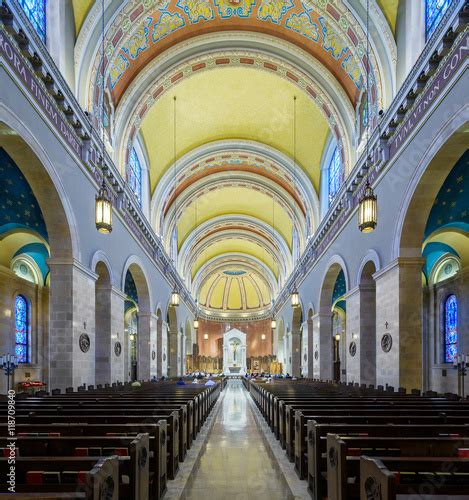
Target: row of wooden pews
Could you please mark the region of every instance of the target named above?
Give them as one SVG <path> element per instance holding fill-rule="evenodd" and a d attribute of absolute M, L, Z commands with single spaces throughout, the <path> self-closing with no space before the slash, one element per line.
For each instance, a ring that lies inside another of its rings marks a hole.
<path fill-rule="evenodd" d="M 396 393 L 393 388 L 380 388 L 307 380 L 295 381 L 280 379 L 268 384 L 258 380 L 243 379 L 244 383 L 274 434 L 283 447 L 301 479 L 307 479 L 312 498 L 337 500 L 358 498 L 375 499 L 394 499 L 399 495 L 433 495 L 440 496 L 455 495 L 460 498 L 469 498 L 469 402 L 460 400 L 453 395 L 440 396 L 430 392 L 423 396 L 415 389 L 409 395 L 402 388 Z"/>
<path fill-rule="evenodd" d="M 63 394 L 55 390 L 53 395 L 18 397 L 15 404 L 15 435 L 13 441 L 7 422 L 8 408 L 6 398 L 1 403 L 0 446 L 3 456 L 0 460 L 0 500 L 8 493 L 7 475 L 11 467 L 12 446 L 15 457 L 15 490 L 18 498 L 83 498 L 95 500 L 115 500 L 119 499 L 140 500 L 155 500 L 163 497 L 168 479 L 174 479 L 182 462 L 216 401 L 226 381 L 220 379 L 215 385 L 191 384 L 181 386 L 173 382 L 145 382 L 138 388 L 123 384 Z"/>

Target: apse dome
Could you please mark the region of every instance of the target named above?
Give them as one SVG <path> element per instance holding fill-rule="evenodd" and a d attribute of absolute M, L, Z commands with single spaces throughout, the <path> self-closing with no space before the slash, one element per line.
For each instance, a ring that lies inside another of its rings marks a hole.
<path fill-rule="evenodd" d="M 250 269 L 230 268 L 229 269 L 219 270 L 210 274 L 201 285 L 199 295 L 199 305 L 207 311 L 233 313 L 251 312 L 260 313 L 269 307 L 271 302 L 271 295 L 268 283 L 261 274 Z"/>

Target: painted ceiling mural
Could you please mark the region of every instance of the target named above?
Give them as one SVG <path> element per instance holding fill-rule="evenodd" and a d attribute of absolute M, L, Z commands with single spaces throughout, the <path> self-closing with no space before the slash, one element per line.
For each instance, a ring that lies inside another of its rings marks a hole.
<path fill-rule="evenodd" d="M 147 1 L 129 4 L 119 13 L 107 35 L 106 60 L 108 80 L 115 106 L 131 81 L 143 66 L 170 47 L 189 37 L 221 30 L 245 30 L 262 32 L 285 39 L 304 49 L 322 62 L 342 84 L 352 102 L 356 103 L 363 84 L 363 69 L 366 62 L 366 57 L 362 30 L 352 14 L 342 3 L 330 0 L 305 0 L 301 2 L 290 0 L 159 0 L 155 2 Z M 99 92 L 95 96 L 95 102 L 99 102 Z"/>

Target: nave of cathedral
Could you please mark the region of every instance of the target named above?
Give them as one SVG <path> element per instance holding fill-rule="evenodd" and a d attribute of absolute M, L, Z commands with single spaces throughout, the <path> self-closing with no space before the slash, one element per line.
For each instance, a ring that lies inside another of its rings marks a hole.
<path fill-rule="evenodd" d="M 429 490 L 437 498 L 469 498 L 467 429 L 469 348 L 469 8 L 468 0 L 0 0 L 0 393 L 2 401 L 0 491 L 28 498 L 152 499 L 157 498 L 395 498 Z"/>

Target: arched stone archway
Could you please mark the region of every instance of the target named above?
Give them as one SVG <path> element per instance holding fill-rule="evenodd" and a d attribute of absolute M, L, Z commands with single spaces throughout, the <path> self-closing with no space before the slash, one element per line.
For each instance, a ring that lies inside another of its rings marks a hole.
<path fill-rule="evenodd" d="M 125 344 L 126 359 L 129 364 L 126 369 L 126 375 L 131 379 L 136 375 L 137 380 L 150 380 L 152 373 L 156 371 L 156 355 L 154 360 L 151 351 L 156 348 L 156 319 L 151 311 L 151 303 L 150 292 L 147 279 L 142 267 L 136 258 L 130 257 L 124 267 L 123 282 L 122 288 L 128 297 L 131 290 L 126 290 L 126 283 L 129 284 L 129 275 L 130 273 L 133 291 L 137 297 L 130 297 L 136 305 L 136 324 L 137 332 L 126 332 L 127 336 Z M 128 330 L 132 327 L 134 319 L 128 316 L 130 310 L 126 310 L 125 316 Z M 133 346 L 134 339 L 130 337 L 129 333 L 136 336 L 136 342 Z M 136 369 L 131 368 L 136 359 Z M 137 353 L 128 352 L 135 348 Z"/>
<path fill-rule="evenodd" d="M 422 359 L 428 360 L 424 352 L 424 344 L 429 343 L 424 339 L 422 322 L 423 304 L 422 281 L 422 268 L 425 261 L 422 257 L 422 249 L 427 221 L 437 194 L 454 165 L 467 149 L 467 125 L 463 114 L 457 113 L 444 123 L 439 134 L 419 160 L 414 174 L 403 199 L 394 234 L 393 251 L 394 260 L 387 266 L 375 274 L 377 310 L 376 320 L 377 328 L 377 364 L 378 368 L 377 383 L 382 385 L 401 386 L 409 389 L 422 387 L 424 370 Z M 386 352 L 381 347 L 381 341 L 386 334 L 392 337 L 392 348 Z"/>
<path fill-rule="evenodd" d="M 319 377 L 324 380 L 332 380 L 334 375 L 334 367 L 340 366 L 333 363 L 338 361 L 338 354 L 343 351 L 344 335 L 335 345 L 333 337 L 333 311 L 334 301 L 333 296 L 337 280 L 341 272 L 344 274 L 344 287 L 348 289 L 348 275 L 345 268 L 345 264 L 341 258 L 338 257 L 331 260 L 323 279 L 319 300 L 318 327 L 318 355 L 316 360 L 316 349 L 314 356 L 319 368 Z M 341 376 L 339 371 L 335 376 Z"/>
<path fill-rule="evenodd" d="M 68 386 L 78 386 L 84 383 L 93 384 L 95 373 L 94 314 L 93 308 L 84 308 L 73 291 L 77 289 L 82 293 L 93 295 L 95 276 L 88 273 L 77 263 L 80 258 L 79 244 L 73 212 L 58 175 L 45 149 L 30 132 L 25 124 L 19 122 L 13 114 L 0 105 L 0 146 L 13 161 L 24 177 L 36 199 L 45 222 L 50 252 L 50 257 L 47 261 L 48 273 L 46 283 L 49 287 L 48 294 L 48 320 L 41 341 L 42 345 L 33 346 L 37 353 L 35 364 L 42 368 L 39 376 L 52 388 L 64 388 Z M 80 338 L 83 334 L 87 336 L 89 348 L 87 352 L 80 350 Z"/>

